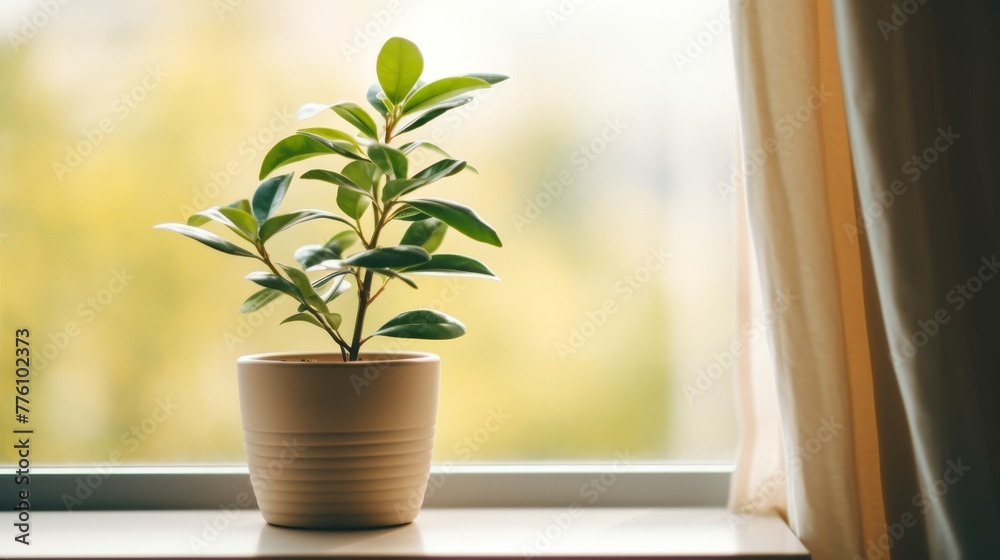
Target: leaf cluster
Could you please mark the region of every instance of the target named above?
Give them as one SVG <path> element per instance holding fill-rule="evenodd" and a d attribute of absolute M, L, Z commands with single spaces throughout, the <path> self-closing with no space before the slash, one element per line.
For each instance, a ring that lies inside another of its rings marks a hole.
<path fill-rule="evenodd" d="M 365 97 L 375 114 L 354 102 L 309 103 L 298 109 L 297 120 L 309 119 L 330 111 L 349 125 L 351 132 L 327 127 L 303 128 L 276 143 L 263 158 L 259 176 L 261 181 L 251 198 L 197 212 L 184 223 L 166 223 L 155 227 L 179 233 L 226 254 L 258 260 L 263 268 L 245 277 L 260 287 L 241 306 L 239 312 L 252 313 L 284 295 L 299 303 L 296 312 L 281 322 L 305 322 L 326 331 L 338 346 L 345 360 L 357 360 L 361 346 L 374 336 L 426 339 L 451 339 L 467 331 L 461 321 L 433 309 L 418 309 L 402 312 L 366 336 L 363 325 L 368 308 L 394 279 L 417 289 L 416 275 L 453 275 L 498 279 L 485 264 L 469 256 L 437 252 L 448 230 L 499 248 L 502 244 L 496 230 L 472 209 L 451 200 L 421 196 L 424 188 L 461 172 L 478 172 L 464 160 L 457 159 L 424 138 L 394 145 L 397 136 L 414 132 L 449 111 L 470 102 L 472 92 L 490 87 L 508 78 L 498 74 L 470 74 L 423 82 L 423 56 L 415 44 L 398 36 L 388 40 L 379 52 L 376 64 L 377 81 L 368 90 Z M 281 204 L 293 182 L 293 174 L 274 175 L 275 171 L 292 163 L 319 158 L 343 163 L 334 169 L 317 167 L 300 175 L 299 180 L 330 187 L 339 213 L 312 208 L 280 213 Z M 338 227 L 326 243 L 301 246 L 294 254 L 294 265 L 275 261 L 267 250 L 270 239 L 293 227 L 313 220 L 328 220 Z M 353 289 L 357 297 L 352 333 L 345 332 L 342 312 L 334 310 L 335 300 Z M 425 168 L 413 172 L 410 156 L 419 149 L 440 158 Z M 404 222 L 408 225 L 398 243 L 386 245 L 384 231 L 391 222 Z M 235 242 L 203 227 L 212 223 L 235 235 Z"/>

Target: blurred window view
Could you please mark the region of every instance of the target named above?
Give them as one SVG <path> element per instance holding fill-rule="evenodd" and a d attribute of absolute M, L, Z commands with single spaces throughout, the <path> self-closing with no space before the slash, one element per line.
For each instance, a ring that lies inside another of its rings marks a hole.
<path fill-rule="evenodd" d="M 262 157 L 273 143 L 297 130 L 294 113 L 305 102 L 363 101 L 380 44 L 398 34 L 421 46 L 430 78 L 475 71 L 507 73 L 512 78 L 420 130 L 424 136 L 478 168 L 480 175 L 464 173 L 436 184 L 429 193 L 471 205 L 499 230 L 505 246 L 500 250 L 448 233 L 441 250 L 476 256 L 497 272 L 503 282 L 425 277 L 417 291 L 396 285 L 370 310 L 371 328 L 406 308 L 433 307 L 463 320 L 470 332 L 453 341 L 402 341 L 404 348 L 441 354 L 443 375 L 435 459 L 444 462 L 731 461 L 736 448 L 730 348 L 734 339 L 732 193 L 736 106 L 727 0 L 408 2 L 173 0 L 58 2 L 3 0 L 0 14 L 0 324 L 7 375 L 0 406 L 6 426 L 14 417 L 15 329 L 30 328 L 33 360 L 30 413 L 34 464 L 240 463 L 244 460 L 235 375 L 236 357 L 255 352 L 333 349 L 322 331 L 302 324 L 277 325 L 295 306 L 283 299 L 250 316 L 236 310 L 256 286 L 242 279 L 254 266 L 151 227 L 251 195 Z M 323 219 L 293 229 L 277 240 L 279 259 L 289 263 L 296 246 L 323 241 L 338 229 Z M 335 209 L 331 189 L 296 180 L 284 207 Z M 301 126 L 345 127 L 331 111 Z M 15 450 L 5 444 L 0 462 L 15 463 Z M 369 349 L 399 341 L 374 339 Z"/>

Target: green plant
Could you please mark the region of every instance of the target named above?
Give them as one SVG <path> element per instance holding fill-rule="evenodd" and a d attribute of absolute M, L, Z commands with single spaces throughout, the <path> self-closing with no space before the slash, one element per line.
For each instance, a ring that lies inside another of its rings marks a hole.
<path fill-rule="evenodd" d="M 380 124 L 360 105 L 349 102 L 304 105 L 297 114 L 300 121 L 330 109 L 359 131 L 356 135 L 330 128 L 306 128 L 278 142 L 263 158 L 259 185 L 251 198 L 197 212 L 183 224 L 169 223 L 155 226 L 185 235 L 224 253 L 259 260 L 268 270 L 253 272 L 245 278 L 263 287 L 247 299 L 239 310 L 249 314 L 285 294 L 298 302 L 298 311 L 281 322 L 303 321 L 323 329 L 336 342 L 345 361 L 357 361 L 361 346 L 374 336 L 447 340 L 466 333 L 463 323 L 436 310 L 420 309 L 402 312 L 369 335 L 362 334 L 367 310 L 393 279 L 417 288 L 411 274 L 439 274 L 497 278 L 486 265 L 470 257 L 452 254 L 434 254 L 449 227 L 477 241 L 501 247 L 497 232 L 470 208 L 451 201 L 434 198 L 411 198 L 418 189 L 465 170 L 477 172 L 463 160 L 455 159 L 427 140 L 414 140 L 395 148 L 391 143 L 397 136 L 417 129 L 450 110 L 470 102 L 469 93 L 506 80 L 507 76 L 495 74 L 472 74 L 422 82 L 423 59 L 416 44 L 396 36 L 387 41 L 377 56 L 377 82 L 367 90 L 367 101 L 381 117 Z M 325 154 L 351 160 L 339 171 L 316 168 L 301 175 L 301 179 L 320 181 L 336 186 L 336 203 L 344 216 L 311 208 L 280 215 L 276 213 L 293 179 L 293 173 L 267 178 L 278 167 Z M 298 267 L 275 262 L 265 246 L 275 235 L 295 225 L 318 219 L 331 220 L 348 227 L 321 245 L 306 245 L 294 252 Z M 356 281 L 357 307 L 351 335 L 341 334 L 342 315 L 330 310 L 330 303 L 351 288 L 348 277 Z M 409 156 L 417 149 L 443 155 L 441 159 L 417 173 L 409 174 Z M 381 246 L 386 225 L 396 220 L 410 222 L 398 245 Z M 212 221 L 222 225 L 253 247 L 248 249 L 200 227 Z M 362 249 L 348 256 L 345 251 L 359 241 Z M 361 219 L 370 214 L 372 226 L 364 228 Z M 314 280 L 306 272 L 323 272 Z"/>

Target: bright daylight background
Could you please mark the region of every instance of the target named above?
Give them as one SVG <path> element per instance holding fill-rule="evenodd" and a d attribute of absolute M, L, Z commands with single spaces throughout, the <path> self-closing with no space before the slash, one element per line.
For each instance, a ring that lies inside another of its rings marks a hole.
<path fill-rule="evenodd" d="M 470 333 L 452 342 L 414 342 L 408 347 L 439 353 L 444 362 L 436 457 L 437 461 L 612 461 L 620 455 L 643 461 L 731 461 L 736 441 L 730 366 L 723 354 L 734 337 L 732 207 L 716 186 L 730 177 L 736 122 L 732 60 L 725 0 L 624 1 L 380 2 L 190 0 L 86 1 L 4 0 L 0 6 L 0 295 L 3 377 L 0 411 L 5 426 L 13 424 L 14 330 L 31 328 L 34 358 L 30 399 L 35 463 L 106 463 L 116 450 L 127 463 L 243 462 L 234 362 L 243 353 L 330 348 L 323 332 L 303 324 L 277 325 L 294 307 L 284 300 L 260 316 L 240 316 L 235 310 L 256 287 L 241 279 L 253 266 L 151 226 L 252 194 L 261 158 L 272 143 L 298 128 L 289 118 L 303 102 L 363 101 L 380 44 L 397 34 L 418 43 L 430 78 L 475 71 L 508 73 L 513 79 L 421 130 L 453 154 L 477 166 L 482 175 L 459 174 L 427 192 L 473 206 L 501 232 L 504 249 L 474 243 L 451 231 L 442 249 L 476 256 L 492 267 L 504 281 L 424 277 L 417 292 L 398 285 L 372 309 L 370 328 L 406 308 L 435 306 L 467 323 Z M 283 207 L 335 208 L 332 188 L 297 180 Z M 279 243 L 287 263 L 295 246 L 326 239 L 336 228 L 321 220 L 288 232 Z M 330 111 L 307 124 L 350 129 Z M 551 197 L 543 186 L 563 176 L 573 181 Z M 649 255 L 662 251 L 670 255 L 663 266 L 646 267 Z M 490 416 L 505 418 L 498 431 L 486 431 Z M 597 311 L 609 300 L 615 312 L 601 320 Z M 0 461 L 13 463 L 12 447 L 4 444 Z M 695 380 L 710 365 L 718 379 Z"/>

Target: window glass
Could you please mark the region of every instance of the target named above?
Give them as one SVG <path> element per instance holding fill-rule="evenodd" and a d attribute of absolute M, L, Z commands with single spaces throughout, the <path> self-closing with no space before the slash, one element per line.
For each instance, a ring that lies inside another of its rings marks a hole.
<path fill-rule="evenodd" d="M 243 450 L 235 380 L 235 358 L 255 352 L 332 349 L 321 332 L 303 324 L 277 325 L 294 307 L 282 300 L 251 316 L 235 312 L 255 286 L 242 279 L 253 263 L 222 255 L 151 226 L 252 194 L 261 158 L 273 142 L 297 130 L 292 114 L 304 102 L 364 101 L 380 45 L 392 35 L 406 36 L 421 46 L 431 78 L 473 71 L 505 72 L 513 78 L 425 127 L 424 135 L 479 168 L 480 175 L 462 174 L 434 186 L 434 194 L 472 205 L 501 232 L 503 249 L 477 244 L 451 232 L 442 248 L 478 257 L 502 276 L 502 282 L 425 277 L 416 291 L 397 285 L 371 309 L 370 327 L 407 308 L 435 307 L 464 321 L 470 332 L 456 341 L 407 343 L 405 347 L 441 354 L 444 371 L 435 459 L 454 462 L 537 461 L 730 461 L 736 448 L 729 349 L 733 341 L 732 163 L 736 116 L 728 10 L 725 0 L 653 1 L 376 2 L 151 0 L 142 2 L 5 0 L 0 7 L 0 172 L 0 319 L 5 377 L 0 413 L 14 419 L 15 329 L 31 329 L 30 414 L 35 464 L 241 462 Z M 323 240 L 335 230 L 316 221 L 282 235 L 277 252 L 288 263 L 295 246 Z M 286 207 L 331 207 L 332 190 L 297 180 L 286 199 Z M 342 127 L 331 112 L 309 124 Z M 4 445 L 0 460 L 12 464 L 16 451 Z"/>

